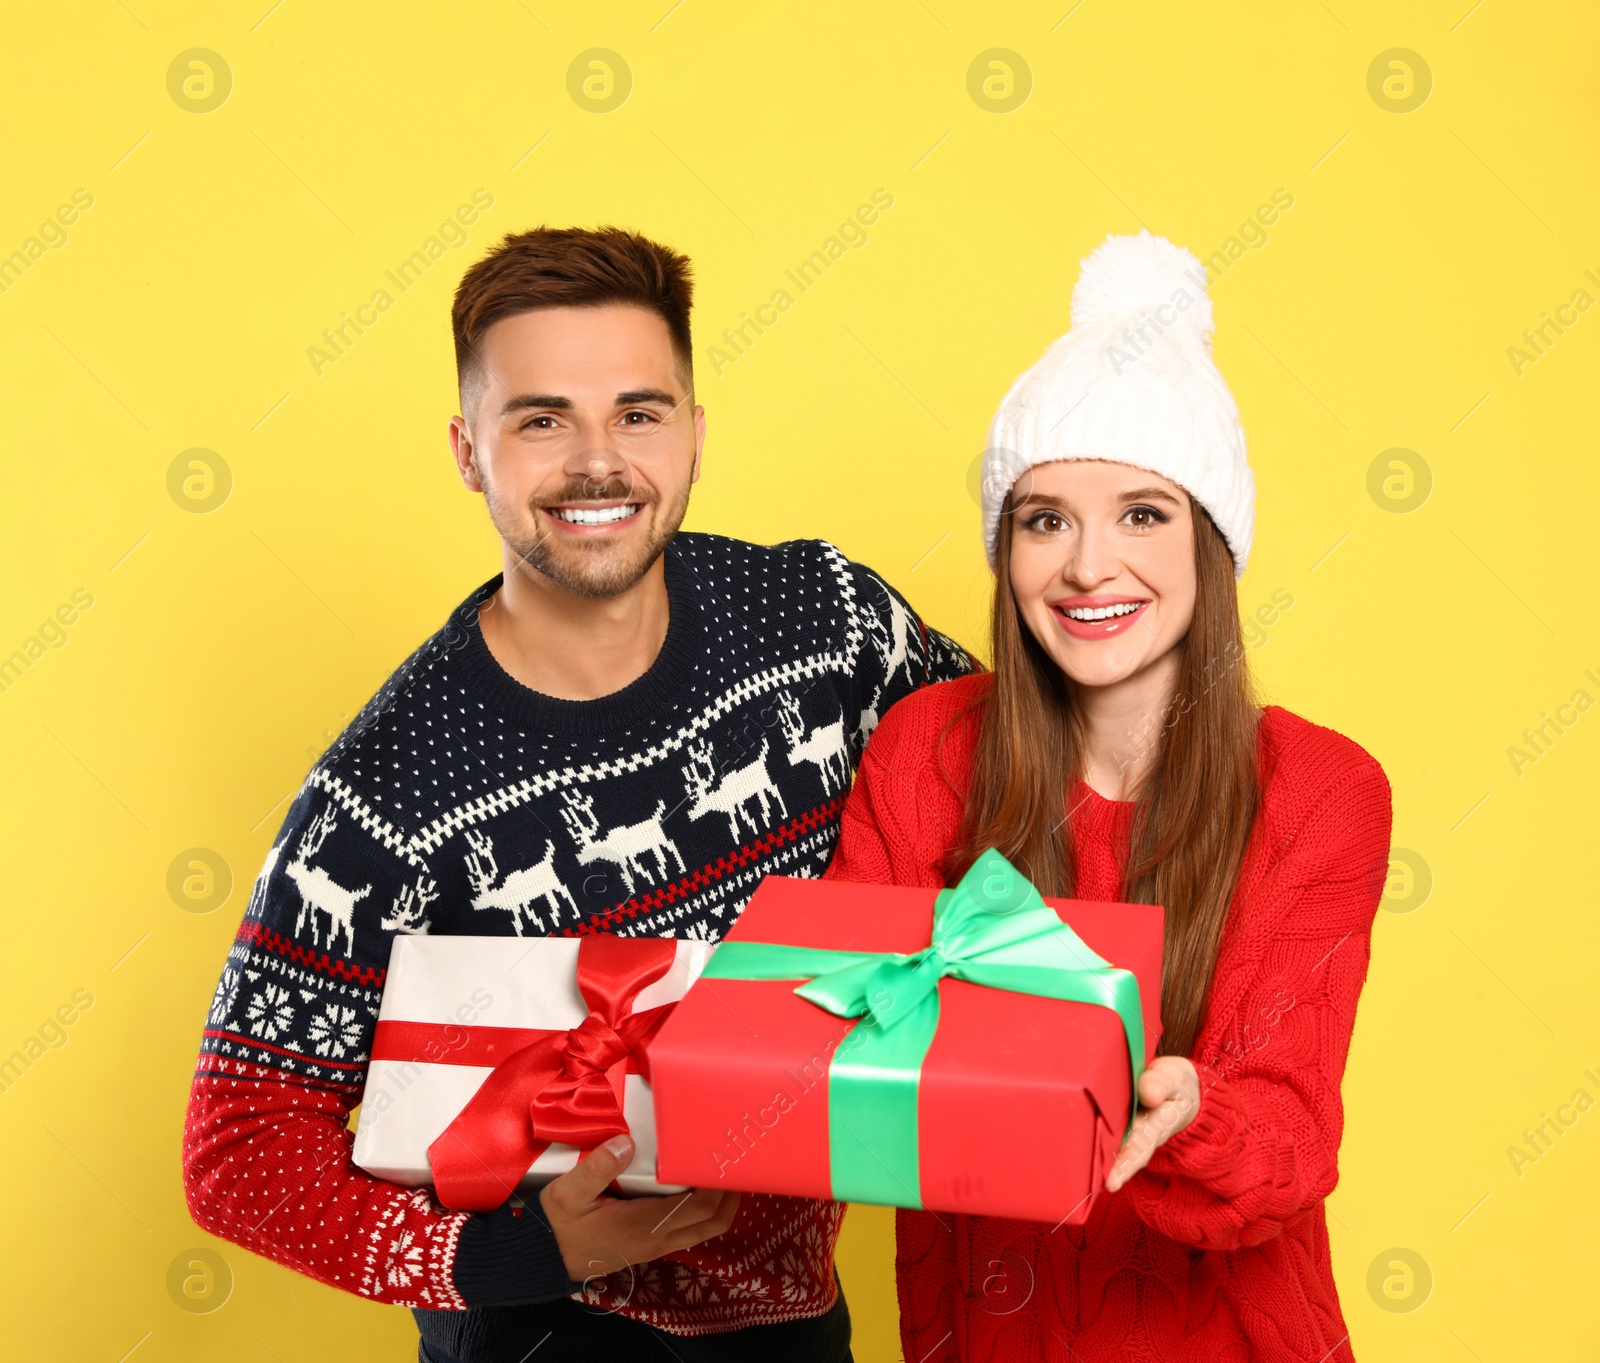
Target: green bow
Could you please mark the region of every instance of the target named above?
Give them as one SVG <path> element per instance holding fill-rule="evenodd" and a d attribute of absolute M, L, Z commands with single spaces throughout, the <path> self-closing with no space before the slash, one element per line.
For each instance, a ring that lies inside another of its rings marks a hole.
<path fill-rule="evenodd" d="M 1134 1097 L 1130 1103 L 1129 1126 L 1137 1106 L 1136 1084 L 1143 1067 L 1144 1035 L 1137 977 L 1101 958 L 1045 904 L 1034 886 L 996 850 L 986 849 L 957 885 L 936 895 L 930 945 L 912 953 L 877 953 L 739 941 L 719 943 L 701 978 L 764 980 L 804 979 L 794 992 L 837 1016 L 862 1018 L 838 1045 L 828 1071 L 830 1165 L 834 1199 L 920 1208 L 918 1090 L 922 1065 L 939 1023 L 939 979 L 949 976 L 993 988 L 1108 1007 L 1120 1016 L 1127 1041 Z"/>

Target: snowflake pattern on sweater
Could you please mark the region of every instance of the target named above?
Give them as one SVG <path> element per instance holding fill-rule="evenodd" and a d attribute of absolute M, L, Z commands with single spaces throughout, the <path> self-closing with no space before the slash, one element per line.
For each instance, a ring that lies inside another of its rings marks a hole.
<path fill-rule="evenodd" d="M 595 932 L 720 940 L 765 873 L 820 877 L 832 854 L 845 795 L 870 733 L 893 703 L 923 685 L 969 673 L 976 665 L 962 647 L 922 624 L 903 597 L 877 575 L 820 539 L 761 546 L 709 534 L 680 532 L 664 550 L 670 621 L 660 654 L 647 673 L 611 695 L 580 703 L 539 695 L 504 672 L 483 642 L 477 608 L 501 585 L 499 574 L 460 603 L 444 626 L 400 666 L 305 777 L 256 880 L 207 1017 L 185 1132 L 185 1178 L 192 1215 L 207 1230 L 331 1284 L 376 1300 L 426 1309 L 466 1308 L 453 1270 L 466 1214 L 444 1210 L 427 1191 L 392 1186 L 351 1166 L 349 1115 L 359 1100 L 391 943 L 397 934 L 572 935 Z M 800 1199 L 747 1196 L 730 1231 L 708 1243 L 584 1285 L 586 1300 L 680 1335 L 816 1316 L 834 1305 L 833 1251 L 843 1207 Z"/>

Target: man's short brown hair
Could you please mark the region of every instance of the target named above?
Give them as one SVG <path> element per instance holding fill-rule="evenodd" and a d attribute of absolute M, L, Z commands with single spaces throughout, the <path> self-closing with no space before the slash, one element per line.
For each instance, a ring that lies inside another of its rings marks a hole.
<path fill-rule="evenodd" d="M 484 376 L 479 350 L 484 335 L 497 320 L 522 312 L 552 306 L 638 305 L 659 314 L 668 327 L 681 381 L 692 396 L 693 378 L 690 318 L 693 288 L 690 259 L 639 234 L 614 227 L 559 229 L 540 227 L 518 234 L 508 234 L 500 245 L 468 270 L 457 289 L 452 312 L 458 380 L 464 415 L 470 416 L 482 391 Z"/>

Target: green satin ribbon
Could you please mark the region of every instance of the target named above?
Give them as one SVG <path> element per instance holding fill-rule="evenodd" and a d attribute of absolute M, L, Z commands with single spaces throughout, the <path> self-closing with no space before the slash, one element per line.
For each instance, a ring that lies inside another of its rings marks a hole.
<path fill-rule="evenodd" d="M 1046 905 L 1033 885 L 995 849 L 987 849 L 959 882 L 936 895 L 930 946 L 911 953 L 877 953 L 739 941 L 720 942 L 702 973 L 702 978 L 761 980 L 804 979 L 794 992 L 835 1015 L 862 1019 L 839 1043 L 828 1070 L 830 1167 L 834 1199 L 921 1208 L 917 1091 L 922 1065 L 939 1023 L 938 983 L 945 975 L 997 989 L 1108 1007 L 1120 1016 L 1127 1042 L 1133 1089 L 1128 1126 L 1137 1107 L 1136 1084 L 1143 1067 L 1144 1039 L 1139 987 L 1134 973 L 1107 963 Z"/>

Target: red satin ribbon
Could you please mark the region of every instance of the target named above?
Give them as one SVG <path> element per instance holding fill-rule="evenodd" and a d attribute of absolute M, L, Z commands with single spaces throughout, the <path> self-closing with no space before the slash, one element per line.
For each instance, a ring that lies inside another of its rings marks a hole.
<path fill-rule="evenodd" d="M 625 1073 L 649 1074 L 644 1048 L 671 1011 L 671 1004 L 638 1012 L 630 1011 L 639 992 L 668 973 L 676 956 L 676 939 L 618 937 L 598 933 L 580 939 L 576 981 L 590 1013 L 578 1027 L 565 1031 L 380 1021 L 375 1030 L 371 1059 L 494 1066 L 492 1073 L 428 1150 L 436 1194 L 442 1204 L 456 1210 L 489 1211 L 505 1203 L 539 1155 L 553 1142 L 590 1150 L 612 1135 L 628 1132 L 622 1106 Z"/>

